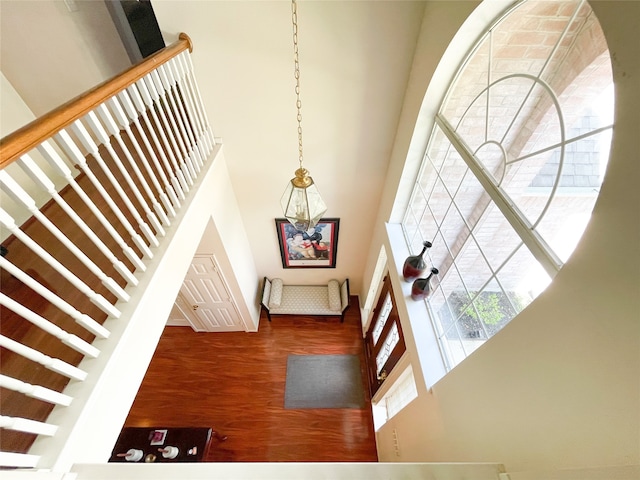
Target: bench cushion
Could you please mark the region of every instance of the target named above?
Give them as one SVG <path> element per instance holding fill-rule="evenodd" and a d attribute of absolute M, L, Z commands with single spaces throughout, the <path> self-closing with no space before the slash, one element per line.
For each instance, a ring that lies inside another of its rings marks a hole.
<path fill-rule="evenodd" d="M 336 280 L 330 280 L 326 285 L 285 285 L 282 280 L 277 278 L 271 281 L 265 276 L 261 303 L 269 314 L 282 315 L 308 315 L 312 316 L 321 315 L 333 316 L 338 315 L 343 316 L 345 311 L 349 306 L 349 298 L 348 279 L 341 284 Z"/>
<path fill-rule="evenodd" d="M 280 306 L 269 309 L 272 314 L 325 315 L 334 315 L 337 313 L 329 308 L 328 293 L 328 287 L 315 285 L 311 286 L 300 286 L 284 285 L 282 292 L 282 296 Z"/>
<path fill-rule="evenodd" d="M 283 282 L 281 278 L 276 278 L 271 281 L 271 291 L 269 299 L 269 308 L 277 308 L 281 305 L 283 288 Z"/>
<path fill-rule="evenodd" d="M 329 308 L 334 311 L 340 312 L 342 309 L 342 305 L 340 289 L 340 285 L 338 280 L 333 279 L 328 282 L 328 294 Z"/>

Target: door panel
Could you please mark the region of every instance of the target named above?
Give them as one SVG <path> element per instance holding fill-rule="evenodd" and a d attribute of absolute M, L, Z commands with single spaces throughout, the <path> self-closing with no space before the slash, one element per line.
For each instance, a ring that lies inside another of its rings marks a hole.
<path fill-rule="evenodd" d="M 193 312 L 192 305 L 186 300 L 181 292 L 180 292 L 172 309 L 167 324 L 169 326 L 191 326 L 196 331 L 206 331 L 206 329 L 199 319 Z"/>
<path fill-rule="evenodd" d="M 367 366 L 371 397 L 375 394 L 386 378 L 405 352 L 406 347 L 390 280 L 388 274 L 383 281 L 383 286 L 377 301 L 372 321 L 365 338 L 365 352 L 367 359 Z"/>
<path fill-rule="evenodd" d="M 196 256 L 185 278 L 181 292 L 184 298 L 191 306 L 192 313 L 202 325 L 206 331 L 214 332 L 231 331 L 245 331 L 244 325 L 224 280 L 215 262 L 215 258 L 211 256 Z"/>

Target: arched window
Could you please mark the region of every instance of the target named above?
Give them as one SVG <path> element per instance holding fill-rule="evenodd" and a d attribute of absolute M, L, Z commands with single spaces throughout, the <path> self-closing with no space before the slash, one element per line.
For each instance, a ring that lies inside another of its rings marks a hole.
<path fill-rule="evenodd" d="M 440 108 L 402 225 L 411 252 L 419 251 L 425 239 L 434 243 L 428 254 L 432 264 L 439 269 L 434 292 L 425 305 L 440 340 L 448 369 L 452 368 L 504 326 L 542 292 L 574 250 L 586 226 L 599 191 L 608 158 L 613 116 L 613 83 L 608 49 L 597 19 L 586 1 L 574 0 L 521 1 L 499 17 L 476 44 L 458 70 Z"/>

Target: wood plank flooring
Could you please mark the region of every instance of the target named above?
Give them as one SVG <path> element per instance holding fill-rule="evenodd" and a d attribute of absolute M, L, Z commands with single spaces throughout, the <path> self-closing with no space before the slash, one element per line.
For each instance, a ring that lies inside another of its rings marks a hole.
<path fill-rule="evenodd" d="M 369 395 L 363 409 L 328 409 L 284 410 L 284 401 L 287 355 L 292 354 L 354 354 L 360 356 L 363 382 L 367 382 L 357 297 L 352 297 L 352 304 L 343 323 L 337 318 L 290 316 L 273 317 L 272 323 L 262 313 L 258 332 L 198 333 L 187 327 L 166 327 L 125 425 L 130 426 L 209 426 L 229 437 L 224 443 L 214 439 L 205 461 L 244 462 L 377 462 L 377 456 Z M 364 391 L 368 393 L 368 386 L 363 384 Z"/>

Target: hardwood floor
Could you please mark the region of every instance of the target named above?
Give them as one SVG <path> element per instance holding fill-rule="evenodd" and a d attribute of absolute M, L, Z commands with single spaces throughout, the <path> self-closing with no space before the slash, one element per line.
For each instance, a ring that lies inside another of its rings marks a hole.
<path fill-rule="evenodd" d="M 258 333 L 198 333 L 187 327 L 166 327 L 133 406 L 126 421 L 126 426 L 209 426 L 229 437 L 224 443 L 214 439 L 205 461 L 246 462 L 377 462 L 377 457 L 370 402 L 367 394 L 365 407 L 361 409 L 328 409 L 284 410 L 284 401 L 287 355 L 292 354 L 355 354 L 360 356 L 363 382 L 367 382 L 357 297 L 352 297 L 352 304 L 342 324 L 338 318 L 287 316 L 274 317 L 272 322 L 267 321 L 266 314 L 262 314 Z"/>
<path fill-rule="evenodd" d="M 269 323 L 263 314 L 258 333 L 197 333 L 187 327 L 167 327 L 126 423 L 127 426 L 210 426 L 228 435 L 228 440 L 222 443 L 215 440 L 205 461 L 296 461 L 375 462 L 377 458 L 370 403 L 368 398 L 364 409 L 284 410 L 284 394 L 287 354 L 356 354 L 360 356 L 363 381 L 367 378 L 364 369 L 363 347 L 357 298 L 353 298 L 343 324 L 338 318 L 279 316 Z M 3 244 L 8 248 L 7 259 L 79 310 L 102 324 L 107 316 L 23 245 L 11 235 Z M 0 334 L 74 365 L 81 359 L 79 354 L 3 306 L 0 310 Z M 0 288 L 3 294 L 23 304 L 61 328 L 90 342 L 94 337 L 74 322 L 70 317 L 4 270 L 0 269 Z M 30 219 L 21 228 L 75 274 L 110 301 L 114 298 L 91 272 L 37 221 Z M 0 373 L 61 392 L 68 379 L 0 346 Z M 49 202 L 41 211 L 75 243 L 82 246 L 106 273 L 123 286 L 124 282 L 109 263 L 73 224 L 67 214 L 55 203 Z M 44 421 L 53 407 L 49 404 L 0 387 L 0 412 L 4 415 Z M 118 247 L 95 217 L 86 214 L 88 209 L 72 189 L 66 187 L 61 194 L 99 237 L 131 268 Z M 2 429 L 0 433 L 0 450 L 26 453 L 35 437 L 29 434 Z M 128 243 L 130 239 L 120 223 L 116 223 L 85 175 L 81 174 L 77 180 Z M 103 181 L 103 174 L 95 167 L 95 175 Z M 125 181 L 115 172 L 116 180 L 123 185 Z M 113 195 L 112 187 L 106 184 L 107 191 Z M 133 223 L 130 213 L 124 212 L 129 221 Z"/>

